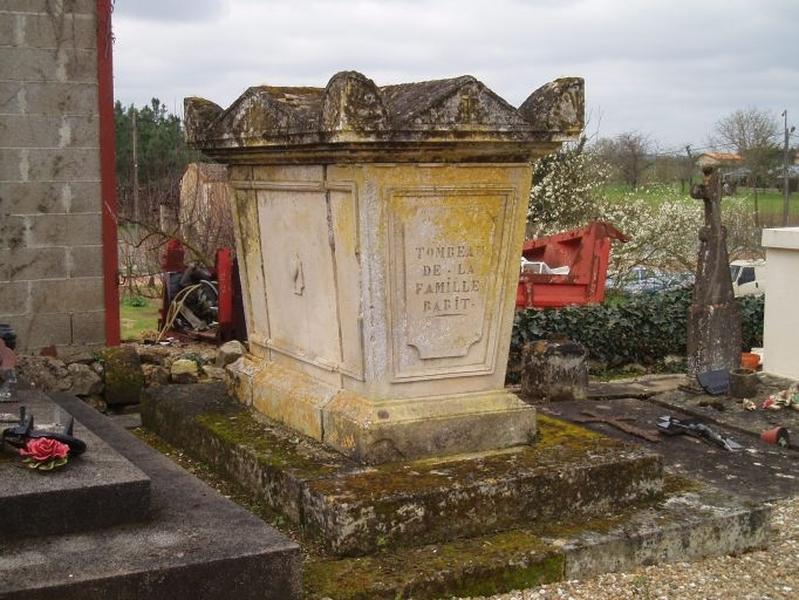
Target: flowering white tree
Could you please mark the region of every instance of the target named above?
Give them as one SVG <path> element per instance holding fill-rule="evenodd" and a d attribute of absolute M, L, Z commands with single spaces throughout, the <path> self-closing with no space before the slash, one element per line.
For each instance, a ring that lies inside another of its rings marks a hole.
<path fill-rule="evenodd" d="M 587 140 L 584 136 L 578 143 L 563 146 L 560 151 L 539 160 L 534 166 L 533 185 L 528 206 L 528 223 L 527 234 L 529 238 L 539 237 L 582 226 L 598 216 L 598 205 L 600 187 L 608 180 L 608 167 L 597 155 L 586 147 Z"/>
<path fill-rule="evenodd" d="M 610 256 L 609 273 L 620 282 L 633 267 L 643 266 L 667 272 L 690 272 L 695 270 L 698 246 L 698 233 L 704 222 L 702 203 L 691 199 L 670 186 L 654 185 L 627 192 L 620 198 L 610 199 L 602 191 L 610 173 L 607 164 L 581 140 L 578 144 L 566 147 L 559 152 L 541 160 L 535 165 L 533 186 L 528 207 L 528 238 L 540 237 L 583 226 L 592 220 L 601 220 L 612 224 L 632 239 L 625 244 L 615 242 Z M 752 213 L 745 201 L 726 199 L 723 208 L 723 219 L 728 231 L 728 245 L 731 257 L 756 255 L 759 250 L 759 232 Z"/>

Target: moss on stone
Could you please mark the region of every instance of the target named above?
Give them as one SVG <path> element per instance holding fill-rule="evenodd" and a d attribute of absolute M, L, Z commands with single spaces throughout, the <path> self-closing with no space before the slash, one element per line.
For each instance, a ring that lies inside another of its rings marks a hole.
<path fill-rule="evenodd" d="M 108 347 L 99 352 L 103 364 L 104 382 L 104 394 L 106 402 L 110 405 L 119 405 L 136 404 L 140 402 L 145 383 L 145 378 L 138 355 L 135 349 L 129 346 Z"/>
<path fill-rule="evenodd" d="M 443 486 L 448 488 L 459 483 L 467 483 L 477 478 L 488 476 L 493 479 L 500 479 L 505 476 L 512 477 L 522 470 L 554 466 L 568 458 L 595 452 L 600 453 L 621 448 L 625 445 L 613 439 L 561 420 L 539 415 L 537 437 L 533 444 L 508 451 L 488 452 L 477 455 L 445 457 L 439 460 L 423 460 L 411 462 L 387 464 L 355 472 L 339 478 L 322 480 L 314 483 L 315 491 L 327 495 L 344 495 L 361 498 L 383 496 L 393 493 L 405 492 L 409 493 Z"/>
<path fill-rule="evenodd" d="M 245 447 L 254 452 L 259 464 L 279 468 L 288 468 L 301 470 L 305 476 L 313 477 L 333 472 L 341 465 L 324 463 L 302 455 L 297 450 L 297 444 L 272 434 L 268 427 L 258 421 L 245 409 L 232 414 L 212 413 L 199 414 L 195 418 L 196 422 L 224 442 Z"/>
<path fill-rule="evenodd" d="M 312 560 L 305 564 L 304 581 L 307 598 L 335 598 L 339 600 L 353 600 L 383 598 L 437 598 L 443 596 L 480 596 L 527 588 L 562 579 L 564 571 L 564 557 L 561 551 L 551 546 L 527 531 L 509 531 L 498 534 L 418 548 L 382 552 L 367 557 L 336 560 Z"/>

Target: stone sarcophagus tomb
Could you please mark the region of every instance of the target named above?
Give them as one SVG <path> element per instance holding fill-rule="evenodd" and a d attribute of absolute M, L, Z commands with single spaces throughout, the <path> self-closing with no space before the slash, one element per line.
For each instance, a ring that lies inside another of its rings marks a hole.
<path fill-rule="evenodd" d="M 234 215 L 249 337 L 249 354 L 229 368 L 233 393 L 262 413 L 365 463 L 373 463 L 494 449 L 527 443 L 536 432 L 535 411 L 503 388 L 531 178 L 531 161 L 553 151 L 582 130 L 584 110 L 583 81 L 577 78 L 559 79 L 538 89 L 517 110 L 471 76 L 379 87 L 358 72 L 337 73 L 325 87 L 251 87 L 226 110 L 199 97 L 185 100 L 188 140 L 210 157 L 227 165 L 235 197 Z"/>

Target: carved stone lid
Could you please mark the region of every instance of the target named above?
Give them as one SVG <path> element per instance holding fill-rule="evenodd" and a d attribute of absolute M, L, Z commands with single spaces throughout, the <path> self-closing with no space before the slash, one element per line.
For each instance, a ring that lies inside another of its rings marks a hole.
<path fill-rule="evenodd" d="M 259 86 L 250 88 L 226 110 L 207 100 L 195 97 L 185 98 L 185 122 L 188 141 L 211 158 L 230 163 L 270 164 L 365 162 L 460 162 L 464 161 L 499 162 L 524 162 L 549 152 L 580 133 L 584 126 L 584 81 L 575 77 L 558 79 L 535 90 L 519 108 L 515 108 L 472 76 L 377 87 L 374 82 L 358 72 L 344 71 L 333 76 L 325 88 Z"/>

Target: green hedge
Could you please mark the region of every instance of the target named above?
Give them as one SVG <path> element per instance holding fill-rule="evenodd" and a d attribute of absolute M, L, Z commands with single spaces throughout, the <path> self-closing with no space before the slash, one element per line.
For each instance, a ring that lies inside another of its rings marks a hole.
<path fill-rule="evenodd" d="M 591 305 L 553 309 L 520 311 L 516 313 L 511 348 L 511 363 L 518 361 L 522 346 L 529 341 L 564 336 L 585 346 L 589 352 L 589 358 L 605 363 L 609 369 L 632 363 L 653 364 L 669 355 L 685 356 L 687 318 L 692 292 L 689 288 L 664 292 L 632 296 L 614 304 Z M 738 299 L 742 318 L 742 350 L 747 351 L 752 347 L 762 347 L 764 296 L 749 296 Z"/>

